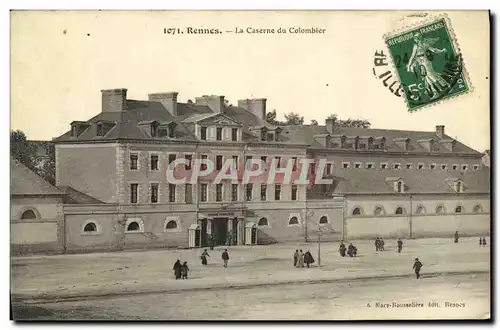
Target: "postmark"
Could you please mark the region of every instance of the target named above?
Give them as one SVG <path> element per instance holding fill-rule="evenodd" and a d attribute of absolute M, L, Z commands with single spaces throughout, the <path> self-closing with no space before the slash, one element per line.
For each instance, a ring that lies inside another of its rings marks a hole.
<path fill-rule="evenodd" d="M 439 16 L 418 25 L 402 29 L 384 36 L 385 41 L 392 59 L 392 64 L 401 84 L 408 110 L 412 112 L 427 106 L 470 92 L 472 89 L 456 39 L 447 16 Z"/>

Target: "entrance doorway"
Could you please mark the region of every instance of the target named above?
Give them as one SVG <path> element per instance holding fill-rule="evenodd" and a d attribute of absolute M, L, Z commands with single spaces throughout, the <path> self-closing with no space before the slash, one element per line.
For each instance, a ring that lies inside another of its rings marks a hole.
<path fill-rule="evenodd" d="M 200 221 L 200 225 L 201 229 L 200 231 L 201 239 L 201 247 L 207 247 L 208 245 L 207 225 L 207 220 L 205 219 Z"/>
<path fill-rule="evenodd" d="M 214 218 L 212 221 L 212 234 L 215 235 L 215 240 L 216 238 L 215 245 L 217 246 L 222 245 L 226 245 L 227 241 L 228 223 L 228 218 Z"/>

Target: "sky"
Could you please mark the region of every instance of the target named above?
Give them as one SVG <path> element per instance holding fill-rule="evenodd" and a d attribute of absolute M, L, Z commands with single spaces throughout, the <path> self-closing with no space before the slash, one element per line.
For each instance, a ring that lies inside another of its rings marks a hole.
<path fill-rule="evenodd" d="M 305 117 L 306 123 L 315 118 L 321 125 L 329 114 L 337 113 L 341 119 L 360 118 L 369 120 L 374 128 L 427 131 L 434 131 L 436 125 L 445 125 L 446 134 L 481 152 L 490 148 L 489 97 L 489 19 L 487 11 L 451 12 L 447 13 L 463 57 L 473 90 L 467 94 L 412 113 L 407 111 L 403 98 L 395 97 L 373 74 L 374 51 L 387 51 L 383 35 L 417 23 L 423 18 L 410 17 L 408 12 L 307 11 L 228 12 L 96 11 L 12 11 L 11 16 L 11 129 L 22 129 L 31 140 L 50 140 L 68 131 L 72 121 L 90 119 L 101 111 L 101 89 L 127 88 L 129 99 L 147 99 L 148 93 L 177 91 L 181 102 L 206 94 L 225 95 L 233 105 L 241 98 L 266 97 L 268 110 L 277 109 L 279 119 L 287 112 L 296 112 Z M 263 29 L 299 27 L 327 29 L 323 34 L 255 34 L 228 32 L 249 27 Z M 221 34 L 187 34 L 189 28 L 221 29 Z M 180 29 L 184 34 L 165 34 L 164 29 Z"/>

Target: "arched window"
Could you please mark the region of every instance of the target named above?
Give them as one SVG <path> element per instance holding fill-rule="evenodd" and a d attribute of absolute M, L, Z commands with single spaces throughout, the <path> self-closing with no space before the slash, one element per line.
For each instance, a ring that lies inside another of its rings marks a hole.
<path fill-rule="evenodd" d="M 425 210 L 423 206 L 421 205 L 419 205 L 416 210 L 416 214 L 424 214 L 425 212 Z"/>
<path fill-rule="evenodd" d="M 136 221 L 134 221 L 130 223 L 127 228 L 127 231 L 139 231 L 140 226 L 139 225 Z"/>
<path fill-rule="evenodd" d="M 463 207 L 459 205 L 459 207 L 458 205 L 455 209 L 455 213 L 462 213 L 463 211 Z"/>
<path fill-rule="evenodd" d="M 298 219 L 296 216 L 292 216 L 294 217 L 291 217 L 288 224 L 291 225 L 297 225 L 299 224 Z"/>
<path fill-rule="evenodd" d="M 462 182 L 458 181 L 456 184 L 457 190 L 457 192 L 462 192 Z"/>
<path fill-rule="evenodd" d="M 361 209 L 358 207 L 357 207 L 353 209 L 352 214 L 353 215 L 361 215 Z"/>
<path fill-rule="evenodd" d="M 172 220 L 170 221 L 166 224 L 166 229 L 177 229 L 177 222 Z"/>
<path fill-rule="evenodd" d="M 258 226 L 267 226 L 269 225 L 268 222 L 267 218 L 261 218 L 258 223 Z"/>
<path fill-rule="evenodd" d="M 473 209 L 473 212 L 476 213 L 480 213 L 482 212 L 482 208 L 481 205 L 475 205 Z"/>
<path fill-rule="evenodd" d="M 400 180 L 397 184 L 397 192 L 400 193 L 402 192 L 402 183 Z"/>
<path fill-rule="evenodd" d="M 327 216 L 322 216 L 319 221 L 319 224 L 326 224 L 328 223 L 328 219 Z"/>
<path fill-rule="evenodd" d="M 383 214 L 384 212 L 382 207 L 381 206 L 377 206 L 374 211 L 374 215 L 378 216 Z"/>
<path fill-rule="evenodd" d="M 437 205 L 436 212 L 438 214 L 445 213 L 445 211 L 444 206 L 440 205 L 438 207 Z"/>
<path fill-rule="evenodd" d="M 34 211 L 32 210 L 27 210 L 23 212 L 21 216 L 21 219 L 26 220 L 36 219 L 37 217 Z"/>
<path fill-rule="evenodd" d="M 91 222 L 90 222 L 86 224 L 84 228 L 84 232 L 93 232 L 97 231 L 97 227 L 95 223 Z"/>
<path fill-rule="evenodd" d="M 402 207 L 398 207 L 395 212 L 395 214 L 400 215 L 404 214 L 405 212 L 404 213 L 404 208 Z"/>

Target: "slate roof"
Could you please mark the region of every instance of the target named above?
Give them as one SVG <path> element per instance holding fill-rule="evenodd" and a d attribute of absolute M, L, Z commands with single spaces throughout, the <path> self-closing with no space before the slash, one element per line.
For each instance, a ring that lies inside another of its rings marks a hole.
<path fill-rule="evenodd" d="M 11 158 L 10 161 L 10 191 L 11 195 L 62 195 L 63 193 L 57 188 L 19 162 Z"/>
<path fill-rule="evenodd" d="M 100 200 L 90 196 L 73 188 L 69 186 L 61 186 L 59 187 L 58 187 L 65 195 L 63 199 L 64 204 L 104 204 L 104 202 Z"/>
<path fill-rule="evenodd" d="M 336 169 L 333 175 L 334 183 L 329 191 L 334 194 L 344 194 L 355 193 L 359 194 L 382 193 L 395 193 L 393 183 L 388 179 L 401 178 L 405 184 L 405 193 L 455 193 L 450 181 L 454 181 L 460 179 L 464 185 L 464 193 L 490 193 L 490 172 L 487 168 L 476 171 L 440 170 L 442 169 L 408 170 L 404 169 L 398 170 L 348 169 Z"/>
<path fill-rule="evenodd" d="M 122 111 L 100 113 L 86 122 L 91 124 L 86 130 L 77 137 L 71 137 L 71 130 L 55 139 L 56 142 L 71 141 L 86 141 L 128 139 L 142 139 L 192 141 L 197 141 L 194 131 L 194 122 L 211 116 L 215 113 L 207 106 L 193 103 L 177 103 L 178 116 L 172 116 L 169 112 L 160 102 L 148 101 L 127 100 L 127 109 Z M 406 151 L 394 143 L 394 139 L 410 139 L 409 146 L 407 151 L 428 153 L 417 141 L 428 139 L 441 140 L 434 131 L 410 131 L 383 129 L 343 128 L 337 128 L 334 133 L 348 137 L 386 137 L 386 151 L 394 151 L 398 152 Z M 314 139 L 315 135 L 327 134 L 326 125 L 286 125 L 280 126 L 283 130 L 278 143 L 287 144 L 302 145 L 311 149 L 325 149 L 322 145 Z M 243 124 L 243 140 L 247 142 L 272 143 L 270 142 L 263 142 L 248 128 L 262 126 L 270 128 L 276 127 L 245 109 L 235 106 L 224 107 L 224 114 L 238 122 Z M 176 125 L 174 137 L 151 138 L 144 129 L 139 128 L 139 122 L 153 121 L 173 121 Z M 98 137 L 95 123 L 100 120 L 104 120 L 117 123 L 104 137 Z M 482 154 L 457 141 L 454 147 L 453 153 Z M 447 148 L 436 142 L 434 153 L 452 153 Z M 448 136 L 444 136 L 442 140 L 454 140 Z"/>

